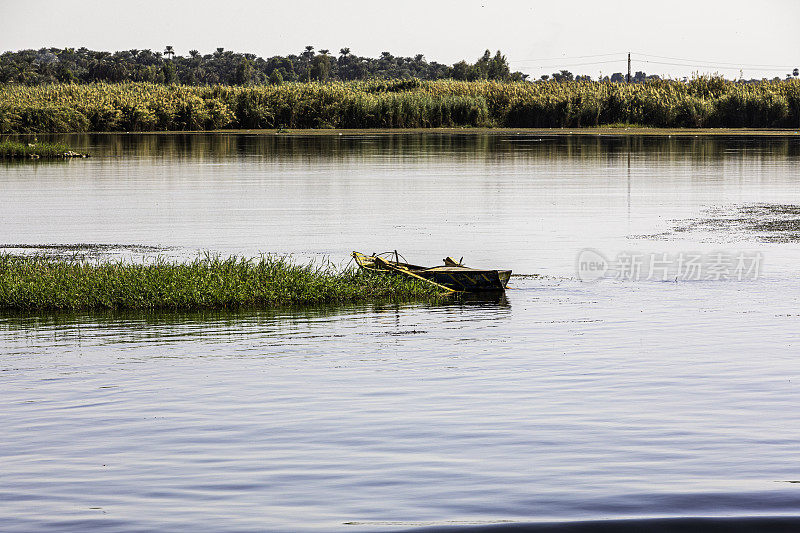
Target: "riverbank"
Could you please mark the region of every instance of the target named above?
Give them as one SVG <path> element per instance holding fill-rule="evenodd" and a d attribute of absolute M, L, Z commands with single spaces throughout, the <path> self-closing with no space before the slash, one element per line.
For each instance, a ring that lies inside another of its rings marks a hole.
<path fill-rule="evenodd" d="M 800 128 L 782 128 L 778 129 L 760 128 L 662 128 L 631 125 L 632 126 L 614 126 L 571 128 L 435 128 L 359 129 L 301 129 L 297 130 L 251 129 L 177 132 L 182 134 L 236 134 L 282 136 L 340 136 L 408 135 L 431 134 L 454 135 L 518 135 L 551 136 L 579 135 L 592 136 L 622 136 L 626 135 L 637 136 L 800 136 Z M 176 132 L 138 132 L 140 134 L 172 134 Z"/>
<path fill-rule="evenodd" d="M 529 82 L 387 80 L 247 86 L 189 86 L 146 83 L 99 84 L 61 84 L 38 86 L 7 85 L 0 88 L 0 133 L 50 133 L 104 131 L 189 131 L 273 129 L 283 132 L 299 129 L 328 129 L 529 128 L 598 128 L 634 124 L 644 127 L 675 128 L 800 128 L 800 80 L 774 81 L 742 84 L 715 78 L 697 78 L 687 83 L 664 80 L 636 84 L 584 81 L 560 82 Z"/>
<path fill-rule="evenodd" d="M 102 132 L 67 132 L 62 135 L 153 136 L 195 135 L 200 136 L 214 135 L 279 137 L 389 137 L 393 136 L 406 137 L 423 135 L 460 136 L 505 136 L 514 135 L 540 137 L 566 136 L 605 137 L 716 137 L 800 137 L 800 128 L 662 128 L 631 125 L 576 128 L 400 128 L 348 129 L 230 129 L 208 130 Z M 35 134 L 16 134 L 12 137 L 19 139 L 33 138 Z"/>
<path fill-rule="evenodd" d="M 338 269 L 332 266 L 298 265 L 282 257 L 266 256 L 256 259 L 205 257 L 189 263 L 169 262 L 161 260 L 145 264 L 106 261 L 100 262 L 75 261 L 41 256 L 21 256 L 0 254 L 0 309 L 15 310 L 166 309 L 202 309 L 265 308 L 285 306 L 353 302 L 433 300 L 441 297 L 432 285 L 391 276 L 374 275 L 351 269 Z"/>

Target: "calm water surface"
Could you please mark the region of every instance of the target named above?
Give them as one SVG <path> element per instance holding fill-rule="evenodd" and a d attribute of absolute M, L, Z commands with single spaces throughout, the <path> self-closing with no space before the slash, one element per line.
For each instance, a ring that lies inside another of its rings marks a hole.
<path fill-rule="evenodd" d="M 250 255 L 273 252 L 345 264 L 352 249 L 370 252 L 398 248 L 413 262 L 436 264 L 446 255 L 463 256 L 468 265 L 511 268 L 518 274 L 506 296 L 441 305 L 385 305 L 254 312 L 0 315 L 0 517 L 3 531 L 59 530 L 80 531 L 377 531 L 453 527 L 465 531 L 490 523 L 513 529 L 522 523 L 666 517 L 752 517 L 800 515 L 800 465 L 800 293 L 797 289 L 798 245 L 765 243 L 750 234 L 688 233 L 665 239 L 657 235 L 710 210 L 754 204 L 800 204 L 800 140 L 786 138 L 449 136 L 267 137 L 240 135 L 108 135 L 67 137 L 68 142 L 95 155 L 90 160 L 0 166 L 0 242 L 9 252 L 22 245 L 115 244 L 104 255 L 191 258 L 204 251 Z M 760 252 L 764 259 L 760 278 L 746 281 L 578 281 L 575 258 L 587 246 L 612 257 L 619 252 Z"/>

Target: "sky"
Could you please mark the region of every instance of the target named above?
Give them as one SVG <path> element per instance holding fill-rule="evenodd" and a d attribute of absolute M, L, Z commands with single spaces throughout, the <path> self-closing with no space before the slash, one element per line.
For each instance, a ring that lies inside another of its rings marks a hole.
<path fill-rule="evenodd" d="M 192 49 L 208 54 L 218 47 L 267 57 L 301 52 L 306 45 L 335 52 L 348 46 L 354 54 L 375 57 L 385 50 L 404 57 L 423 53 L 428 60 L 451 64 L 465 58 L 472 63 L 485 49 L 502 50 L 513 68 L 537 77 L 565 68 L 576 74 L 603 75 L 626 71 L 627 52 L 632 52 L 632 70 L 679 78 L 696 72 L 721 74 L 738 79 L 741 70 L 745 78 L 782 77 L 800 64 L 800 3 L 796 0 L 729 1 L 675 0 L 664 2 L 624 1 L 410 0 L 392 2 L 376 0 L 281 1 L 131 0 L 124 1 L 0 0 L 0 51 L 48 47 L 86 47 L 93 50 L 162 49 L 171 44 L 180 56 Z"/>

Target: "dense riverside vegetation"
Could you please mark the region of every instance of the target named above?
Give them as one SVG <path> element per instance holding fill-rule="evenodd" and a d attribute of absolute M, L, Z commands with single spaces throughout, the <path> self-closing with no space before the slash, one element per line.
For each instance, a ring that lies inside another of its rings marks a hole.
<path fill-rule="evenodd" d="M 392 276 L 382 276 L 349 269 L 294 264 L 283 258 L 266 255 L 256 261 L 233 257 L 226 259 L 208 257 L 188 263 L 172 263 L 161 261 L 145 264 L 76 261 L 40 256 L 29 257 L 0 254 L 0 309 L 30 310 L 133 309 L 181 309 L 265 307 L 345 302 L 431 300 L 441 297 L 433 285 Z"/>
<path fill-rule="evenodd" d="M 269 128 L 416 128 L 439 127 L 575 127 L 625 123 L 662 127 L 800 127 L 800 80 L 775 81 L 741 84 L 704 76 L 687 83 L 659 80 L 636 84 L 588 81 L 555 82 L 551 81 L 530 82 L 384 80 L 320 83 L 297 83 L 244 87 L 213 86 L 197 87 L 143 83 L 107 84 L 64 84 L 33 86 L 8 85 L 0 87 L 0 133 L 115 131 L 162 131 Z"/>

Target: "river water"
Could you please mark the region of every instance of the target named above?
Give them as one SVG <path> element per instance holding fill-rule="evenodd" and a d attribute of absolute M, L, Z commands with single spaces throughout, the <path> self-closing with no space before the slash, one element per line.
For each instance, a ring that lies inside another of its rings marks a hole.
<path fill-rule="evenodd" d="M 800 515 L 800 301 L 796 269 L 800 256 L 795 238 L 770 239 L 763 225 L 747 225 L 755 205 L 761 223 L 781 219 L 774 206 L 800 205 L 798 137 L 407 135 L 277 137 L 200 134 L 61 136 L 75 148 L 92 152 L 90 160 L 0 165 L 0 251 L 62 253 L 140 260 L 157 255 L 183 260 L 206 252 L 254 256 L 267 251 L 345 265 L 353 249 L 369 253 L 398 249 L 412 262 L 436 264 L 449 254 L 472 266 L 515 270 L 507 294 L 437 305 L 374 305 L 240 312 L 41 314 L 0 314 L 0 518 L 3 531 L 274 531 L 521 530 L 532 525 L 620 519 L 620 527 L 653 518 L 748 517 L 767 528 L 766 518 Z M 691 223 L 708 217 L 745 221 L 736 227 Z M 604 265 L 600 274 L 580 262 L 580 254 Z M 690 256 L 699 260 L 698 270 L 680 270 Z M 625 270 L 625 257 L 642 268 Z"/>

